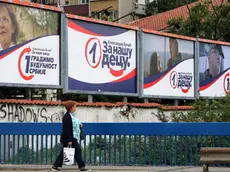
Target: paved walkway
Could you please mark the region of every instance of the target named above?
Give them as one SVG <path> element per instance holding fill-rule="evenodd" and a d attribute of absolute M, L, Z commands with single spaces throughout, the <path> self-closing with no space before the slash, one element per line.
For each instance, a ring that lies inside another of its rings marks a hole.
<path fill-rule="evenodd" d="M 130 166 L 132 167 L 124 166 L 125 167 L 119 166 L 93 166 L 89 167 L 91 168 L 93 172 L 107 172 L 105 171 L 112 172 L 138 172 L 203 172 L 203 171 L 202 167 L 140 167 Z M 24 171 L 29 172 L 36 172 L 34 171 L 45 172 L 50 171 L 51 166 L 49 165 L 0 165 L 0 171 L 3 172 L 20 172 Z M 226 168 L 210 167 L 210 172 L 229 172 L 230 170 L 230 168 Z M 64 166 L 63 169 L 63 171 L 68 171 L 70 172 L 75 171 L 79 171 L 76 166 Z"/>

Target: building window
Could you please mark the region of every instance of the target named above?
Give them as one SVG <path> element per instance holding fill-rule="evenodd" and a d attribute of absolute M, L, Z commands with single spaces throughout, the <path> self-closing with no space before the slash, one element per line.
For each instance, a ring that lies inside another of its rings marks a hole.
<path fill-rule="evenodd" d="M 88 4 L 89 2 L 89 0 L 81 0 L 81 4 Z"/>

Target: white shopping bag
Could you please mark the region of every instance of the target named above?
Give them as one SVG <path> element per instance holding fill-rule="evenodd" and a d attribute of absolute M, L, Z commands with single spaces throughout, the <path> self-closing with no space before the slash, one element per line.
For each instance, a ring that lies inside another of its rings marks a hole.
<path fill-rule="evenodd" d="M 75 148 L 68 147 L 64 147 L 63 152 L 63 164 L 66 165 L 73 165 L 74 163 Z"/>

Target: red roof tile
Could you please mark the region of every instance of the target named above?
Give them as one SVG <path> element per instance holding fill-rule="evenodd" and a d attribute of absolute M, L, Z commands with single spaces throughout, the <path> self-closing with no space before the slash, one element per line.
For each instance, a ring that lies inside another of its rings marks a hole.
<path fill-rule="evenodd" d="M 196 5 L 198 2 L 196 2 L 183 6 L 161 13 L 154 15 L 141 19 L 129 23 L 130 25 L 135 26 L 141 28 L 156 30 L 158 31 L 166 29 L 168 26 L 168 21 L 171 19 L 181 17 L 184 19 L 187 19 L 189 15 L 189 9 L 187 8 L 190 8 Z M 219 5 L 221 4 L 223 0 L 212 0 L 213 5 Z M 201 2 L 205 1 L 203 0 L 199 0 L 199 2 Z M 224 2 L 227 2 L 227 0 L 224 0 Z"/>
<path fill-rule="evenodd" d="M 36 100 L 26 100 L 10 99 L 2 99 L 1 101 L 0 99 L 0 103 L 4 103 L 15 104 L 28 104 L 43 105 L 60 105 L 63 103 L 59 102 L 50 101 Z"/>
<path fill-rule="evenodd" d="M 59 8 L 54 6 L 41 4 L 37 3 L 32 3 L 28 1 L 14 0 L 0 0 L 0 2 L 5 2 L 10 3 L 17 4 L 25 6 L 33 7 L 37 8 L 41 8 L 60 12 L 63 10 Z"/>
<path fill-rule="evenodd" d="M 163 110 L 191 110 L 194 108 L 191 106 L 164 106 L 160 104 L 156 103 L 131 103 L 119 102 L 115 103 L 103 102 L 97 102 L 91 103 L 85 102 L 79 103 L 81 102 L 76 102 L 77 107 L 78 106 L 85 107 L 120 107 L 125 105 L 129 105 L 133 107 L 146 108 L 160 108 Z M 0 100 L 0 103 L 18 104 L 37 105 L 61 105 L 65 102 L 46 101 L 42 100 L 25 100 L 7 99 L 2 99 L 4 100 Z"/>

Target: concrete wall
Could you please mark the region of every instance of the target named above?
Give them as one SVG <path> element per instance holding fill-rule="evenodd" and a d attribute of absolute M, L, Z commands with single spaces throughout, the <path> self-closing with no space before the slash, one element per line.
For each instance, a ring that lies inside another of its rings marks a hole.
<path fill-rule="evenodd" d="M 1 104 L 0 105 L 0 122 L 59 122 L 61 121 L 64 110 L 63 106 L 59 105 L 55 106 L 45 105 L 33 105 L 15 104 L 11 104 L 3 103 Z"/>
<path fill-rule="evenodd" d="M 157 114 L 158 112 L 157 108 L 144 108 L 129 106 L 122 106 L 118 107 L 118 106 L 113 107 L 93 106 L 78 106 L 76 113 L 81 122 L 160 122 L 154 114 Z M 0 103 L 0 122 L 61 122 L 65 111 L 64 107 L 61 105 L 47 105 L 22 104 L 4 103 Z M 2 161 L 5 153 L 6 161 L 8 158 L 8 153 L 10 150 L 10 157 L 12 157 L 13 140 L 13 136 L 1 136 L 0 146 L 1 152 L 1 156 Z M 16 135 L 15 140 L 15 155 L 18 151 L 18 139 L 20 143 L 19 147 L 22 147 L 22 141 L 24 138 L 24 146 L 27 142 L 27 137 L 20 136 L 19 139 Z M 36 151 L 36 143 L 37 141 L 35 137 L 33 143 L 29 142 L 29 147 L 32 148 L 32 143 L 34 147 L 34 151 Z M 170 117 L 171 111 L 165 111 L 166 116 Z M 46 146 L 46 139 L 44 136 L 43 141 L 43 145 Z M 52 142 L 50 142 L 51 136 L 48 136 L 48 143 Z M 41 137 L 38 137 L 39 143 L 41 143 Z M 55 146 L 55 142 L 54 141 L 52 147 Z M 48 147 L 49 148 L 52 146 L 49 144 Z M 29 139 L 31 142 L 31 135 Z M 60 139 L 58 136 L 58 143 Z M 40 151 L 40 145 L 38 149 Z M 5 146 L 3 145 L 5 141 Z"/>
<path fill-rule="evenodd" d="M 154 114 L 157 114 L 158 111 L 157 108 L 145 108 L 131 107 L 129 110 L 128 106 L 114 107 L 102 107 L 96 106 L 92 107 L 82 106 L 78 106 L 76 113 L 79 119 L 83 122 L 158 122 L 158 120 Z M 65 113 L 65 108 L 61 105 L 32 105 L 16 104 L 0 103 L 0 122 L 61 122 L 63 114 Z M 169 117 L 172 111 L 165 111 L 165 114 Z"/>

